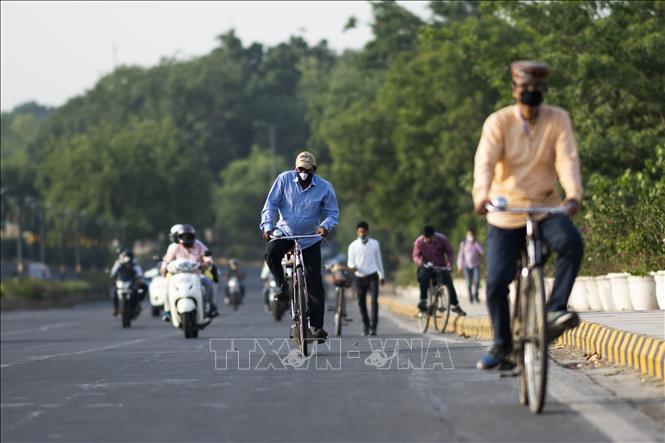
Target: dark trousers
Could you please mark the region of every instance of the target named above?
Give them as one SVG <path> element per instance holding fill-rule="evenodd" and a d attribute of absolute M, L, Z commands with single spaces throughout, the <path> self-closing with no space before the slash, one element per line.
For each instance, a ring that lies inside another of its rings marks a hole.
<path fill-rule="evenodd" d="M 479 286 L 480 268 L 481 267 L 477 266 L 473 268 L 469 268 L 465 267 L 463 269 L 468 291 L 470 301 L 472 304 L 474 300 L 478 302 L 479 300 Z"/>
<path fill-rule="evenodd" d="M 378 306 L 379 284 L 379 277 L 377 272 L 364 277 L 356 277 L 356 294 L 364 327 L 376 331 L 378 320 Z M 369 317 L 366 302 L 366 297 L 368 290 L 371 295 L 371 308 L 372 312 L 371 321 Z"/>
<path fill-rule="evenodd" d="M 418 268 L 418 278 L 420 289 L 420 301 L 427 301 L 427 291 L 432 280 L 436 284 L 443 283 L 448 289 L 450 297 L 450 302 L 452 306 L 458 305 L 459 301 L 449 271 L 437 271 L 423 267 Z"/>
<path fill-rule="evenodd" d="M 310 324 L 313 328 L 322 328 L 324 323 L 324 291 L 321 273 L 321 256 L 320 241 L 314 245 L 302 251 L 303 259 L 305 266 L 305 275 L 307 288 L 309 292 Z M 281 260 L 287 252 L 293 248 L 294 244 L 293 240 L 275 240 L 268 243 L 267 250 L 265 257 L 266 262 L 273 275 L 278 286 L 282 286 L 285 282 L 284 272 L 281 264 Z"/>
<path fill-rule="evenodd" d="M 503 347 L 511 346 L 510 315 L 508 296 L 510 283 L 514 280 L 516 273 L 516 263 L 525 244 L 526 228 L 504 229 L 489 225 L 487 241 L 487 302 L 493 326 L 496 344 Z M 583 254 L 583 244 L 580 233 L 570 219 L 563 215 L 554 215 L 540 222 L 539 227 L 541 237 L 557 255 L 555 266 L 555 279 L 552 293 L 547 307 L 548 311 L 557 311 L 566 310 L 567 302 L 580 266 Z"/>

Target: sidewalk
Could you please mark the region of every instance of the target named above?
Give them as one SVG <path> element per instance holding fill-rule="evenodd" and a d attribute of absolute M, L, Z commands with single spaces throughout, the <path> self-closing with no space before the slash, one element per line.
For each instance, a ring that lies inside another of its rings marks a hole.
<path fill-rule="evenodd" d="M 589 354 L 594 354 L 616 365 L 632 367 L 643 374 L 653 376 L 665 381 L 665 310 L 649 311 L 613 312 L 609 313 L 589 312 L 580 313 L 581 323 L 578 327 L 568 331 L 557 340 L 556 344 L 580 349 Z M 463 280 L 457 278 L 454 282 L 461 306 L 467 313 L 467 317 L 452 317 L 445 331 L 468 337 L 487 340 L 494 338 L 490 323 L 482 289 L 480 294 L 481 302 L 470 304 L 468 297 L 468 293 Z M 381 304 L 396 313 L 410 317 L 416 317 L 419 294 L 417 287 L 401 288 L 387 287 L 384 292 L 387 297 L 382 298 Z"/>

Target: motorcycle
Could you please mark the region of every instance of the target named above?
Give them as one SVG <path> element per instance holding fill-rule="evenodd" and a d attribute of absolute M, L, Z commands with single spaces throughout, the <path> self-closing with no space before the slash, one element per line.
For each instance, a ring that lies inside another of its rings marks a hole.
<path fill-rule="evenodd" d="M 269 310 L 273 317 L 275 321 L 281 321 L 283 315 L 289 308 L 289 301 L 278 301 L 271 297 L 270 293 L 276 289 L 277 285 L 273 277 L 271 277 L 265 289 L 265 297 L 268 301 Z"/>
<path fill-rule="evenodd" d="M 237 310 L 238 305 L 241 303 L 241 284 L 239 278 L 236 276 L 231 276 L 227 282 L 227 290 L 228 304 L 232 306 L 234 310 Z"/>
<path fill-rule="evenodd" d="M 156 258 L 157 266 L 145 272 L 145 276 L 149 281 L 149 298 L 151 306 L 151 312 L 153 317 L 158 317 L 163 309 L 168 289 L 168 282 L 167 278 L 160 275 L 159 270 L 161 258 Z"/>
<path fill-rule="evenodd" d="M 131 321 L 135 319 L 139 314 L 138 297 L 137 291 L 133 283 L 133 278 L 125 272 L 119 272 L 115 282 L 115 296 L 117 297 L 118 305 L 118 314 L 121 319 L 123 328 L 131 327 Z"/>
<path fill-rule="evenodd" d="M 174 327 L 182 329 L 186 338 L 197 338 L 199 331 L 203 329 L 211 322 L 211 318 L 204 318 L 203 289 L 198 271 L 200 266 L 197 261 L 185 259 L 171 261 L 167 267 L 169 274 L 166 302 L 171 314 L 171 321 Z"/>

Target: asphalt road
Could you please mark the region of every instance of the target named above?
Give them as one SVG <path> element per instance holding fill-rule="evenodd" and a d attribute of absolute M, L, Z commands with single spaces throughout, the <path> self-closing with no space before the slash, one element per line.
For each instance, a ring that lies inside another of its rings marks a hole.
<path fill-rule="evenodd" d="M 1 441 L 498 441 L 653 441 L 653 431 L 628 404 L 607 401 L 607 393 L 597 386 L 590 386 L 581 374 L 553 365 L 550 380 L 550 396 L 543 415 L 535 416 L 517 403 L 517 380 L 474 369 L 487 344 L 447 335 L 414 333 L 415 322 L 383 312 L 376 341 L 360 336 L 360 324 L 355 303 L 349 302 L 349 312 L 355 320 L 346 327 L 342 340 L 331 340 L 329 347 L 319 347 L 311 359 L 304 361 L 290 350 L 287 321 L 275 322 L 264 312 L 257 278 L 248 286 L 246 303 L 233 313 L 224 305 L 220 317 L 195 339 L 187 340 L 169 324 L 150 317 L 147 308 L 131 329 L 123 330 L 119 320 L 110 315 L 110 305 L 94 304 L 65 309 L 3 313 L 1 317 Z M 327 313 L 327 329 L 332 331 L 332 315 Z"/>

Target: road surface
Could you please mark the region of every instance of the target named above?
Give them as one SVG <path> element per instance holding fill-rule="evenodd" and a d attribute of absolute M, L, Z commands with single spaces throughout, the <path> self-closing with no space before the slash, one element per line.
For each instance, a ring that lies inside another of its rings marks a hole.
<path fill-rule="evenodd" d="M 318 348 L 310 360 L 303 361 L 284 338 L 288 332 L 288 321 L 274 322 L 263 309 L 258 278 L 248 284 L 246 302 L 235 313 L 223 305 L 220 317 L 196 339 L 185 340 L 180 330 L 150 316 L 147 307 L 131 329 L 122 330 L 119 319 L 110 316 L 110 304 L 91 304 L 65 309 L 2 313 L 1 346 L 1 441 L 126 441 L 469 441 L 654 441 L 660 430 L 624 402 L 607 401 L 609 394 L 577 372 L 552 365 L 549 397 L 543 415 L 535 416 L 517 403 L 517 379 L 499 377 L 496 372 L 482 372 L 474 369 L 487 344 L 448 335 L 414 333 L 415 321 L 382 312 L 379 334 L 373 342 L 359 335 L 360 324 L 355 303 L 349 302 L 349 311 L 354 321 L 347 325 L 341 340 L 331 340 L 329 347 Z M 332 313 L 327 313 L 327 330 L 332 331 Z"/>

